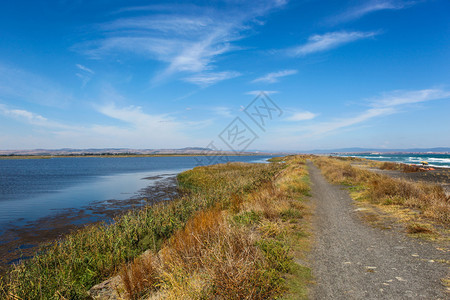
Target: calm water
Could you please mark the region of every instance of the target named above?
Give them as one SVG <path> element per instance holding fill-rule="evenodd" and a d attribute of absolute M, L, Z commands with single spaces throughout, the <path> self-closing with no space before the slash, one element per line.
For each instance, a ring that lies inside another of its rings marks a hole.
<path fill-rule="evenodd" d="M 80 208 L 95 202 L 113 199 L 118 200 L 129 199 L 140 190 L 154 183 L 156 179 L 147 178 L 159 175 L 169 176 L 194 167 L 198 164 L 198 157 L 159 157 L 131 157 L 105 158 L 91 157 L 77 158 L 56 158 L 48 159 L 0 160 L 0 233 L 6 225 L 19 225 L 55 214 L 66 208 Z M 225 158 L 230 161 L 253 162 L 262 162 L 271 156 L 230 156 Z M 201 159 L 203 164 L 218 163 L 210 157 L 205 157 Z"/>
<path fill-rule="evenodd" d="M 373 160 L 383 161 L 387 161 L 411 164 L 419 164 L 423 161 L 428 162 L 430 166 L 443 167 L 450 168 L 450 154 L 360 154 L 356 155 L 346 155 L 351 156 L 370 159 Z"/>

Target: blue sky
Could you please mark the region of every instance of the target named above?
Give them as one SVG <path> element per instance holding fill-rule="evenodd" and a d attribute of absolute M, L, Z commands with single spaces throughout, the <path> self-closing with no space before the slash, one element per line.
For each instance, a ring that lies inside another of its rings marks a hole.
<path fill-rule="evenodd" d="M 215 147 L 228 150 L 222 133 L 238 118 L 257 138 L 246 148 L 264 150 L 301 150 L 351 147 L 400 148 L 450 146 L 450 71 L 450 2 L 446 0 L 402 1 L 398 0 L 338 1 L 313 0 L 305 1 L 173 1 L 67 0 L 23 1 L 2 1 L 0 7 L 0 149 L 70 148 L 178 148 L 192 146 L 203 147 L 213 142 Z M 266 118 L 264 128 L 260 127 L 245 112 L 260 91 L 264 91 L 281 111 Z"/>

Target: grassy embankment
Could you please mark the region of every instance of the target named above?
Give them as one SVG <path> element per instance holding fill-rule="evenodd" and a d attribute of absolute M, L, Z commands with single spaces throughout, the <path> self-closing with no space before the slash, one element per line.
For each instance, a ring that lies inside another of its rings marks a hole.
<path fill-rule="evenodd" d="M 398 217 L 404 222 L 409 233 L 413 233 L 432 236 L 440 231 L 442 233 L 448 232 L 448 226 L 450 223 L 450 199 L 445 193 L 441 186 L 428 183 L 417 182 L 413 182 L 403 179 L 392 178 L 388 176 L 379 174 L 360 168 L 350 165 L 351 159 L 343 159 L 324 157 L 318 157 L 314 159 L 314 163 L 320 168 L 327 179 L 334 183 L 342 184 L 350 186 L 351 195 L 356 200 L 376 205 L 377 207 Z M 400 164 L 388 165 L 381 163 L 380 166 L 386 169 L 394 169 L 409 172 L 417 171 L 412 168 L 400 166 Z"/>
<path fill-rule="evenodd" d="M 269 298 L 292 292 L 298 295 L 306 295 L 305 285 L 310 276 L 308 269 L 295 263 L 294 258 L 302 255 L 307 247 L 307 236 L 302 218 L 307 210 L 301 198 L 309 189 L 303 160 L 296 158 L 289 158 L 287 163 L 257 164 L 238 163 L 198 168 L 179 174 L 179 182 L 184 195 L 169 203 L 156 205 L 137 211 L 131 212 L 117 220 L 113 225 L 93 225 L 69 235 L 64 239 L 43 248 L 41 253 L 28 261 L 13 267 L 0 281 L 0 299 L 75 299 L 86 298 L 89 288 L 107 278 L 120 273 L 123 283 L 119 292 L 124 297 L 136 298 L 145 297 L 155 293 L 168 298 L 211 298 L 219 295 L 225 298 Z M 140 254 L 149 249 L 144 256 Z"/>

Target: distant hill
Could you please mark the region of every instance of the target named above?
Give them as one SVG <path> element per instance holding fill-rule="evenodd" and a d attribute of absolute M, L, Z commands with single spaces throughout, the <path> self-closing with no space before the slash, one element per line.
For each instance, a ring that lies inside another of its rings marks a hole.
<path fill-rule="evenodd" d="M 178 149 L 140 149 L 118 148 L 99 148 L 77 149 L 70 148 L 54 149 L 13 150 L 0 150 L 0 155 L 152 155 L 150 154 L 159 155 L 194 155 L 198 154 L 217 155 L 235 155 L 236 153 L 232 151 L 217 151 L 209 148 L 199 147 L 186 147 Z M 429 152 L 436 153 L 450 153 L 450 147 L 422 148 L 398 149 L 361 148 L 357 147 L 350 148 L 328 149 L 317 149 L 306 151 L 269 151 L 249 150 L 238 154 L 247 155 L 286 155 L 296 153 L 321 154 L 340 153 L 425 153 Z"/>
<path fill-rule="evenodd" d="M 186 148 L 177 149 L 180 150 L 190 150 L 205 151 L 213 151 L 213 150 L 209 148 L 197 147 L 184 147 Z"/>
<path fill-rule="evenodd" d="M 179 149 L 139 149 L 117 148 L 104 148 L 96 149 L 98 148 L 80 149 L 65 148 L 59 149 L 44 149 L 22 150 L 0 150 L 0 155 L 38 155 L 42 156 L 55 155 L 121 155 L 177 155 L 175 154 L 184 155 L 194 155 L 198 154 L 215 155 L 235 155 L 236 153 L 232 151 L 217 151 L 209 148 L 199 147 L 186 147 Z M 249 155 L 255 155 L 260 153 L 258 152 L 246 151 L 238 154 Z M 268 152 L 263 154 L 269 154 Z"/>

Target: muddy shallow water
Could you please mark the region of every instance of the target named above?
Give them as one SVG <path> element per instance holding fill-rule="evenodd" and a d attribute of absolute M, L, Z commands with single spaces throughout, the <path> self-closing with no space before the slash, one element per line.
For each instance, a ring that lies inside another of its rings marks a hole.
<path fill-rule="evenodd" d="M 23 160 L 0 160 L 0 268 L 34 255 L 38 244 L 49 242 L 85 225 L 102 221 L 111 222 L 113 218 L 131 209 L 156 202 L 171 200 L 177 193 L 176 174 L 195 167 L 200 163 L 204 165 L 236 161 L 245 162 L 262 162 L 273 156 L 260 155 L 262 156 L 178 157 L 117 157 L 113 158 L 91 157 L 79 157 Z"/>
<path fill-rule="evenodd" d="M 5 228 L 0 236 L 0 269 L 4 268 L 8 265 L 33 256 L 36 252 L 39 244 L 49 242 L 61 237 L 70 232 L 86 225 L 101 221 L 112 222 L 114 218 L 126 212 L 131 209 L 137 209 L 143 206 L 162 201 L 169 201 L 178 195 L 178 190 L 175 174 L 163 174 L 165 175 L 148 177 L 143 179 L 151 180 L 152 184 L 145 188 L 140 190 L 135 196 L 125 200 L 118 200 L 112 199 L 104 201 L 93 202 L 89 205 L 79 208 L 72 208 L 64 209 L 55 214 L 33 221 L 26 222 L 26 226 L 11 225 Z"/>

